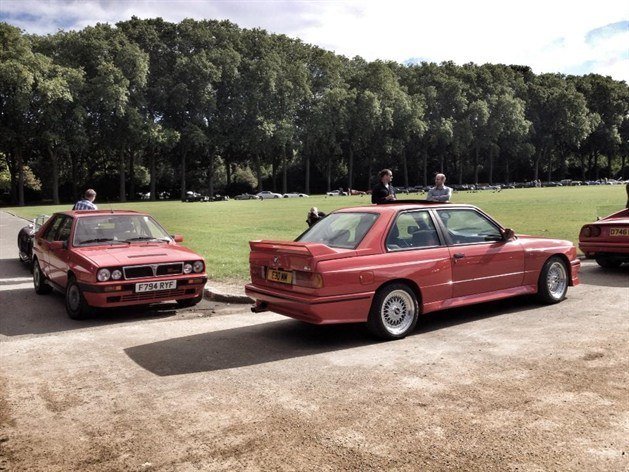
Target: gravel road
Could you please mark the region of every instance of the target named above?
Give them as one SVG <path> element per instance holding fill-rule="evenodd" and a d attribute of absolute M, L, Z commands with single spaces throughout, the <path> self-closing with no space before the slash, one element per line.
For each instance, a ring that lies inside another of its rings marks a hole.
<path fill-rule="evenodd" d="M 269 313 L 251 315 L 247 306 L 204 303 L 193 309 L 175 311 L 173 304 L 145 312 L 121 311 L 83 322 L 67 319 L 61 295 L 36 296 L 28 270 L 17 261 L 16 234 L 24 222 L 0 211 L 0 470 L 23 471 L 222 471 L 453 470 L 518 471 L 621 471 L 629 468 L 629 266 L 609 272 L 586 260 L 582 268 L 582 285 L 569 289 L 568 299 L 556 306 L 543 306 L 526 297 L 427 315 L 412 336 L 396 342 L 375 342 L 361 325 L 315 327 Z"/>

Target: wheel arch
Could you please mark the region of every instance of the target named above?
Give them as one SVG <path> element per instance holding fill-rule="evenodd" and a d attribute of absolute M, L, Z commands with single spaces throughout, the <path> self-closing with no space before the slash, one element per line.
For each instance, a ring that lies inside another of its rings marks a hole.
<path fill-rule="evenodd" d="M 389 280 L 383 283 L 376 289 L 375 293 L 378 293 L 387 287 L 393 284 L 403 284 L 408 286 L 413 292 L 417 298 L 419 314 L 421 314 L 423 311 L 422 293 L 420 288 L 413 280 L 405 278 L 397 278 L 395 279 Z M 375 296 L 373 298 L 375 301 Z"/>

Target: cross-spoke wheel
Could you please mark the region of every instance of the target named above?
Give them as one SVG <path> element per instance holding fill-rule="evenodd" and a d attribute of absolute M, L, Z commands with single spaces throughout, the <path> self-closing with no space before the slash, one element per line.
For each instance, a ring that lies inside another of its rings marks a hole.
<path fill-rule="evenodd" d="M 551 304 L 561 302 L 565 297 L 567 292 L 568 282 L 568 271 L 565 263 L 560 257 L 554 256 L 547 260 L 542 269 L 538 284 L 538 296 L 543 302 Z"/>
<path fill-rule="evenodd" d="M 393 284 L 383 288 L 376 295 L 370 313 L 368 321 L 368 326 L 372 333 L 381 338 L 386 339 L 399 339 L 404 337 L 410 333 L 416 325 L 418 318 L 418 306 L 417 299 L 413 291 L 406 284 Z"/>

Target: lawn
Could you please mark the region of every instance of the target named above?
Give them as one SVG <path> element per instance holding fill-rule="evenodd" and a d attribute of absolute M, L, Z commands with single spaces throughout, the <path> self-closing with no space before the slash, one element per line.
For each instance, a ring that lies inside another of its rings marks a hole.
<path fill-rule="evenodd" d="M 370 203 L 369 196 L 339 197 L 312 196 L 307 198 L 235 201 L 204 203 L 185 203 L 174 201 L 119 203 L 107 203 L 96 201 L 100 209 L 130 209 L 150 212 L 169 232 L 184 235 L 184 244 L 203 255 L 207 260 L 209 278 L 217 280 L 246 280 L 248 276 L 248 241 L 256 239 L 293 239 L 308 227 L 305 222 L 308 209 L 314 205 L 326 213 L 338 208 Z M 470 203 L 478 206 L 507 227 L 511 227 L 518 233 L 560 238 L 577 243 L 579 229 L 585 223 L 623 208 L 627 198 L 624 185 L 542 188 L 504 190 L 500 192 L 482 191 L 476 193 L 458 192 L 453 195 L 453 203 Z M 26 218 L 32 218 L 42 213 L 49 214 L 61 210 L 68 210 L 70 205 L 57 205 L 4 208 L 4 210 Z M 399 195 L 400 199 L 411 198 L 422 198 L 426 194 L 416 195 Z"/>

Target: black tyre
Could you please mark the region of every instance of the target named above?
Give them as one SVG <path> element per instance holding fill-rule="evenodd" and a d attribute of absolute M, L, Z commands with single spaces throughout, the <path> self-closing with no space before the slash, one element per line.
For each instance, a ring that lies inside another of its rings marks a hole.
<path fill-rule="evenodd" d="M 563 300 L 566 296 L 568 284 L 568 270 L 563 259 L 557 256 L 553 256 L 546 261 L 541 271 L 538 283 L 538 298 L 543 302 L 549 304 L 557 303 Z"/>
<path fill-rule="evenodd" d="M 416 295 L 406 284 L 398 283 L 386 286 L 377 292 L 370 311 L 368 321 L 368 328 L 376 337 L 387 340 L 400 339 L 405 337 L 414 330 L 418 320 L 419 308 Z"/>
<path fill-rule="evenodd" d="M 65 300 L 67 313 L 70 318 L 76 320 L 81 320 L 87 318 L 91 313 L 91 309 L 87 303 L 74 277 L 70 276 L 68 279 L 66 290 L 66 295 Z"/>
<path fill-rule="evenodd" d="M 49 294 L 52 290 L 52 287 L 47 283 L 46 278 L 42 272 L 37 259 L 33 263 L 33 281 L 35 292 L 39 295 Z"/>
<path fill-rule="evenodd" d="M 200 296 L 195 298 L 194 298 L 178 300 L 176 302 L 179 308 L 186 308 L 194 306 L 198 304 L 203 299 L 203 295 Z"/>
<path fill-rule="evenodd" d="M 603 268 L 610 269 L 619 268 L 622 263 L 620 260 L 612 258 L 602 257 L 598 257 L 600 258 L 596 258 L 596 260 L 597 264 Z"/>

